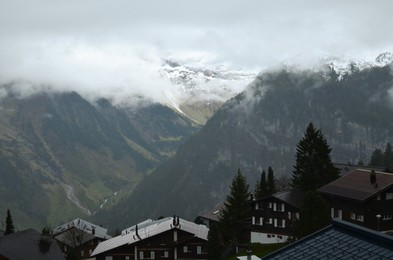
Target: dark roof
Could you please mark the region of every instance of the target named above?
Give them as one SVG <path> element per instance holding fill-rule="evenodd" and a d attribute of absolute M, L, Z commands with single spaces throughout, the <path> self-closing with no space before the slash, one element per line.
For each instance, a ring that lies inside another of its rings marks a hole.
<path fill-rule="evenodd" d="M 16 260 L 28 259 L 32 260 L 49 259 L 57 260 L 58 259 L 65 259 L 57 244 L 54 240 L 49 237 L 45 242 L 41 241 L 41 233 L 32 229 L 27 230 L 7 235 L 0 238 L 0 255 L 1 255 L 9 259 Z"/>
<path fill-rule="evenodd" d="M 199 217 L 212 221 L 214 221 L 218 222 L 221 214 L 224 207 L 224 204 L 219 204 L 212 210 L 208 212 L 205 212 L 199 215 Z"/>
<path fill-rule="evenodd" d="M 319 189 L 320 192 L 328 195 L 335 196 L 343 197 L 356 200 L 363 202 L 372 197 L 375 196 L 382 191 L 388 189 L 389 187 L 393 187 L 393 174 L 389 173 L 381 172 L 376 171 L 376 184 L 372 184 L 370 181 L 370 176 L 371 170 L 357 169 L 324 186 Z"/>
<path fill-rule="evenodd" d="M 352 164 L 349 162 L 347 163 L 334 163 L 334 166 L 340 170 L 340 176 L 342 176 L 356 169 L 362 169 L 369 170 L 382 171 L 386 168 L 384 167 L 370 166 L 364 165 L 360 165 Z"/>
<path fill-rule="evenodd" d="M 385 234 L 381 233 L 338 219 L 334 219 L 329 227 L 323 229 L 309 236 L 295 242 L 271 254 L 264 257 L 263 259 L 323 259 L 393 259 L 393 237 Z"/>
<path fill-rule="evenodd" d="M 97 237 L 93 235 L 78 229 L 74 227 L 70 228 L 60 234 L 54 235 L 54 239 L 68 246 L 73 248 L 77 246 L 82 245 L 86 243 L 95 239 Z"/>
<path fill-rule="evenodd" d="M 302 207 L 305 195 L 305 192 L 299 189 L 293 189 L 293 190 L 282 192 L 271 195 L 271 196 L 280 200 L 288 204 L 297 208 L 301 208 Z"/>

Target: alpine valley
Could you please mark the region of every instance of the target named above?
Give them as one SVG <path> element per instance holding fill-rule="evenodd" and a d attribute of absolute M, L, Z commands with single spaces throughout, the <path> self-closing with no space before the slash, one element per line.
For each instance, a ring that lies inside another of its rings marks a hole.
<path fill-rule="evenodd" d="M 321 129 L 332 149 L 332 157 L 335 162 L 356 163 L 361 160 L 366 162 L 374 148 L 382 148 L 393 139 L 393 86 L 392 55 L 385 53 L 372 62 L 339 62 L 328 60 L 318 67 L 303 69 L 290 65 L 264 71 L 257 76 L 251 73 L 199 68 L 184 66 L 172 61 L 166 61 L 161 72 L 164 77 L 168 77 L 181 91 L 189 93 L 181 101 L 170 99 L 164 104 L 148 103 L 138 107 L 119 106 L 104 98 L 89 101 L 76 92 L 40 92 L 22 99 L 14 89 L 15 83 L 3 86 L 0 107 L 0 217 L 10 208 L 16 228 L 41 227 L 46 223 L 54 226 L 80 216 L 110 228 L 124 228 L 146 219 L 175 214 L 193 220 L 199 213 L 211 209 L 224 200 L 238 167 L 247 178 L 252 188 L 261 171 L 271 166 L 277 176 L 290 176 L 295 159 L 296 146 L 309 122 Z M 238 84 L 248 85 L 244 91 L 237 95 Z M 214 82 L 220 82 L 220 88 L 212 88 Z"/>
<path fill-rule="evenodd" d="M 181 146 L 175 156 L 161 165 L 151 174 L 142 180 L 137 186 L 130 197 L 124 199 L 108 211 L 102 211 L 95 216 L 97 221 L 109 225 L 114 223 L 120 228 L 150 218 L 155 219 L 160 216 L 177 215 L 193 220 L 201 213 L 212 209 L 224 201 L 231 182 L 239 167 L 247 178 L 252 190 L 262 170 L 271 166 L 277 176 L 290 176 L 295 161 L 296 145 L 303 135 L 307 125 L 311 122 L 322 131 L 332 149 L 332 160 L 337 163 L 356 163 L 360 161 L 366 162 L 375 148 L 383 149 L 387 143 L 393 141 L 393 86 L 392 55 L 388 53 L 380 54 L 374 62 L 353 62 L 345 63 L 331 60 L 311 69 L 301 69 L 289 65 L 263 72 L 249 85 L 246 90 L 228 101 L 210 118 L 202 129 Z"/>

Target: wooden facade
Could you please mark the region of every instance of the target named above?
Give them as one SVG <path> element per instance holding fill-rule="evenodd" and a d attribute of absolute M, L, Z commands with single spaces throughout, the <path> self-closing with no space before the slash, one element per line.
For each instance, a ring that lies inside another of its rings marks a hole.
<path fill-rule="evenodd" d="M 105 242 L 101 243 L 93 253 L 92 256 L 99 260 L 128 260 L 151 259 L 207 259 L 208 255 L 206 250 L 207 236 L 208 229 L 203 225 L 199 225 L 184 220 L 169 218 L 152 223 L 144 228 L 137 229 L 134 231 L 114 238 Z"/>
<path fill-rule="evenodd" d="M 55 228 L 53 231 L 53 237 L 57 242 L 64 256 L 71 255 L 77 259 L 88 259 L 92 253 L 99 243 L 108 239 L 111 238 L 107 233 L 107 229 L 101 227 L 81 219 L 76 219 L 67 223 Z"/>
<path fill-rule="evenodd" d="M 368 170 L 363 170 L 357 169 L 340 178 L 333 182 L 326 185 L 319 189 L 322 195 L 329 201 L 331 208 L 331 217 L 340 219 L 378 231 L 388 231 L 393 230 L 393 174 Z"/>
<path fill-rule="evenodd" d="M 283 192 L 271 195 L 261 199 L 255 200 L 251 203 L 251 243 L 265 243 L 263 244 L 286 242 L 290 236 L 292 231 L 292 224 L 295 219 L 299 218 L 299 211 L 304 199 L 304 193 L 299 190 L 290 190 L 292 191 Z"/>

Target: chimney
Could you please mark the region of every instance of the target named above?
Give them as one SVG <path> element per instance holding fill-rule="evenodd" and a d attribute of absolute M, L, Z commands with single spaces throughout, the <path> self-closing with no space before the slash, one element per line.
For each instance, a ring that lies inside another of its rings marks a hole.
<path fill-rule="evenodd" d="M 376 174 L 374 170 L 371 170 L 370 175 L 370 183 L 372 184 L 376 184 Z"/>
<path fill-rule="evenodd" d="M 141 238 L 138 233 L 138 225 L 136 225 L 135 228 L 135 234 L 138 239 L 141 240 Z"/>

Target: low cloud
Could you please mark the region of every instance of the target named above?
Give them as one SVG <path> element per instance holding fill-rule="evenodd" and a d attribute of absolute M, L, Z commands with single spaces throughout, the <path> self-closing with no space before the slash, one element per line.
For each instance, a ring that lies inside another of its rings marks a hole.
<path fill-rule="evenodd" d="M 393 16 L 389 13 L 393 8 L 393 2 L 387 0 L 376 3 L 368 1 L 291 1 L 287 0 L 269 1 L 250 0 L 246 2 L 238 1 L 210 1 L 204 0 L 192 2 L 176 0 L 160 1 L 133 1 L 119 0 L 115 4 L 110 0 L 60 1 L 47 0 L 29 1 L 16 0 L 10 1 L 0 0 L 2 7 L 0 11 L 0 85 L 13 83 L 24 96 L 41 90 L 64 91 L 74 90 L 89 98 L 107 97 L 118 103 L 130 103 L 133 96 L 142 95 L 158 102 L 165 100 L 168 92 L 171 97 L 181 96 L 176 87 L 160 74 L 160 68 L 164 60 L 168 58 L 179 61 L 187 65 L 210 66 L 224 65 L 229 69 L 241 69 L 251 71 L 260 71 L 285 61 L 311 65 L 322 56 L 339 56 L 364 57 L 393 49 Z M 238 92 L 247 86 L 246 82 L 243 87 L 236 86 Z"/>

